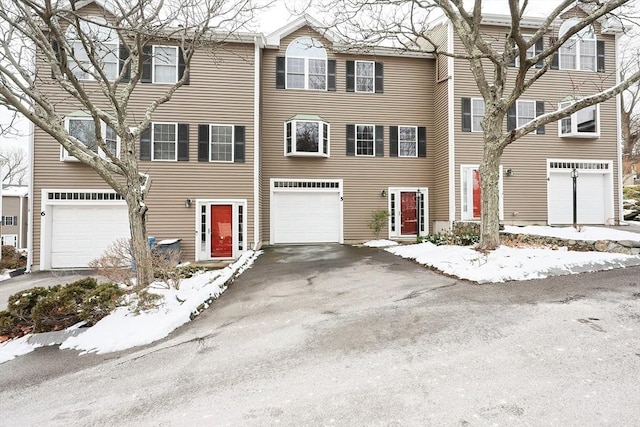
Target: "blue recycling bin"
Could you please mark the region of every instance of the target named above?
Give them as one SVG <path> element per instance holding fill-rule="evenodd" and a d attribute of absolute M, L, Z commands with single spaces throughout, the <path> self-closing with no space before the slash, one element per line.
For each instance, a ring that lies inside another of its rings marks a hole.
<path fill-rule="evenodd" d="M 147 241 L 148 239 L 148 244 L 150 249 L 153 250 L 155 245 L 156 239 L 156 238 L 152 236 L 148 236 Z M 134 259 L 132 259 L 131 270 L 135 272 L 137 267 L 136 268 L 136 263 Z"/>

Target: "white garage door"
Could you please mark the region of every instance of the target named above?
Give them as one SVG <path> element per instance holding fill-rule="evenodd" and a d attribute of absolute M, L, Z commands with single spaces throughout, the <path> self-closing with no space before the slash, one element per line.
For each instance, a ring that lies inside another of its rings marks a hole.
<path fill-rule="evenodd" d="M 342 243 L 342 223 L 341 194 L 339 189 L 310 188 L 306 190 L 285 189 L 272 191 L 271 207 L 272 243 Z"/>
<path fill-rule="evenodd" d="M 52 207 L 51 230 L 51 268 L 68 268 L 87 267 L 90 261 L 102 255 L 105 249 L 116 239 L 130 236 L 126 206 L 90 206 L 68 205 L 57 205 Z"/>
<path fill-rule="evenodd" d="M 611 185 L 611 175 L 610 170 L 578 169 L 577 188 L 577 224 L 607 224 L 607 219 L 613 216 L 612 212 Z M 573 224 L 573 181 L 571 177 L 571 170 L 554 170 L 549 171 L 548 194 L 548 224 Z"/>

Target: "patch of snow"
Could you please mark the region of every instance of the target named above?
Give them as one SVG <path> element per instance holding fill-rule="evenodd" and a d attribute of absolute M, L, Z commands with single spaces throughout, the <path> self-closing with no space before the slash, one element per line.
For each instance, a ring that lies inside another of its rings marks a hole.
<path fill-rule="evenodd" d="M 182 239 L 166 239 L 155 243 L 158 245 L 170 245 L 175 243 Z"/>
<path fill-rule="evenodd" d="M 12 360 L 18 356 L 24 355 L 33 351 L 41 345 L 34 344 L 29 344 L 28 339 L 32 336 L 29 334 L 17 339 L 10 340 L 0 345 L 0 364 Z"/>
<path fill-rule="evenodd" d="M 3 281 L 9 279 L 11 276 L 7 273 L 0 275 L 0 281 Z"/>
<path fill-rule="evenodd" d="M 398 245 L 398 243 L 393 241 L 382 239 L 378 240 L 374 240 L 363 243 L 364 246 L 373 247 L 385 247 L 394 246 Z"/>
<path fill-rule="evenodd" d="M 226 284 L 228 280 L 250 267 L 261 252 L 248 251 L 235 262 L 220 270 L 203 272 L 181 281 L 178 289 L 168 289 L 164 284 L 156 282 L 150 286 L 148 291 L 163 296 L 162 303 L 154 309 L 135 314 L 127 307 L 120 307 L 97 323 L 81 335 L 68 338 L 59 348 L 79 350 L 83 353 L 93 352 L 101 354 L 123 350 L 133 347 L 148 344 L 163 338 L 180 326 L 190 321 L 192 314 L 198 311 L 200 307 L 212 298 L 216 298 L 226 290 Z"/>
<path fill-rule="evenodd" d="M 594 271 L 625 267 L 624 261 L 639 258 L 630 255 L 614 254 L 598 252 L 578 252 L 565 250 L 501 247 L 486 254 L 475 251 L 472 247 L 452 246 L 448 245 L 438 246 L 428 242 L 418 244 L 389 248 L 385 249 L 391 253 L 405 258 L 412 259 L 421 264 L 432 267 L 446 274 L 480 283 L 487 283 L 535 279 L 558 275 L 575 274 L 579 272 Z"/>
<path fill-rule="evenodd" d="M 616 241 L 625 240 L 629 240 L 640 241 L 640 234 L 632 232 L 603 227 L 591 227 L 583 226 L 579 231 L 572 227 L 529 226 L 522 227 L 514 226 L 505 226 L 503 231 L 514 234 L 527 234 L 577 240 L 588 240 L 592 241 L 601 240 L 612 240 Z"/>

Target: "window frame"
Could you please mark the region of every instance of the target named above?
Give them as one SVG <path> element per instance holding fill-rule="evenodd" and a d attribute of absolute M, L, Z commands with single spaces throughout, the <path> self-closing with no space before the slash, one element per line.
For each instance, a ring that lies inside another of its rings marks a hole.
<path fill-rule="evenodd" d="M 328 79 L 329 75 L 328 70 L 328 58 L 326 50 L 322 43 L 313 37 L 303 36 L 304 37 L 299 37 L 290 42 L 285 53 L 285 89 L 292 90 L 328 91 Z M 324 51 L 324 57 L 302 56 L 288 54 L 289 47 L 303 39 L 308 39 L 312 41 L 312 45 L 316 48 L 315 43 L 319 45 L 318 47 Z M 304 87 L 290 87 L 288 78 L 290 73 L 289 68 L 289 59 L 302 59 L 303 63 Z M 309 64 L 310 60 L 324 61 L 324 88 L 310 88 L 310 69 Z"/>
<path fill-rule="evenodd" d="M 4 216 L 3 214 L 2 219 L 1 223 L 2 225 L 3 226 L 15 226 L 19 225 L 18 222 L 18 217 L 14 215 L 12 216 L 13 215 Z M 11 219 L 11 221 L 8 221 L 8 219 Z"/>
<path fill-rule="evenodd" d="M 592 25 L 588 25 L 568 39 L 558 50 L 558 70 L 564 70 L 598 72 L 598 41 L 595 29 Z M 587 69 L 583 67 L 582 60 L 582 41 L 592 41 L 593 45 L 593 69 Z M 575 67 L 571 68 L 563 67 L 563 47 L 569 43 L 574 43 L 573 49 L 575 49 Z M 562 37 L 566 30 L 580 21 L 576 18 L 572 18 L 565 21 L 561 24 L 558 36 Z M 588 38 L 584 37 L 589 33 L 592 34 L 593 38 Z"/>
<path fill-rule="evenodd" d="M 372 124 L 354 124 L 354 139 L 355 147 L 354 155 L 357 157 L 376 157 L 376 126 Z M 372 137 L 371 141 L 372 149 L 372 154 L 358 154 L 359 147 L 358 128 L 360 126 L 365 127 L 372 127 Z"/>
<path fill-rule="evenodd" d="M 354 93 L 375 93 L 376 87 L 376 68 L 375 70 L 376 65 L 375 61 L 363 60 L 354 60 Z M 359 76 L 358 71 L 358 63 L 368 63 L 372 65 L 372 76 Z M 371 90 L 358 90 L 358 78 L 364 78 L 371 79 L 372 83 Z"/>
<path fill-rule="evenodd" d="M 152 84 L 175 84 L 179 79 L 179 67 L 180 61 L 179 54 L 180 56 L 180 51 L 178 46 L 164 45 L 152 45 L 152 62 L 151 66 L 152 78 Z M 175 80 L 172 82 L 161 82 L 157 81 L 156 76 L 156 66 L 160 64 L 155 63 L 157 58 L 156 53 L 156 49 L 161 47 L 162 49 L 169 48 L 174 49 L 176 54 L 175 57 L 176 58 L 175 65 Z"/>
<path fill-rule="evenodd" d="M 479 164 L 460 164 L 460 221 L 471 221 L 476 222 L 480 221 L 481 217 L 477 217 L 473 215 L 474 208 L 473 199 L 473 171 L 479 171 Z M 499 177 L 498 181 L 499 195 L 499 220 L 504 222 L 504 184 L 503 165 L 499 165 Z"/>
<path fill-rule="evenodd" d="M 517 100 L 516 103 L 516 128 L 518 128 L 525 125 L 530 122 L 536 119 L 536 101 L 534 100 Z M 526 122 L 522 124 L 520 124 L 521 115 L 520 110 L 520 104 L 523 103 L 532 104 L 533 108 L 532 107 L 533 114 L 532 118 Z"/>
<path fill-rule="evenodd" d="M 529 59 L 535 56 L 536 54 L 536 45 L 534 44 L 526 50 L 526 58 Z M 525 34 L 527 35 L 522 35 L 522 38 L 527 42 L 534 36 L 530 34 Z M 515 59 L 515 67 L 519 67 L 520 65 L 519 59 L 520 61 L 519 54 Z"/>
<path fill-rule="evenodd" d="M 69 68 L 77 80 L 82 81 L 97 81 L 91 73 L 95 72 L 94 66 L 89 58 L 89 54 L 86 50 L 82 42 L 75 33 L 77 28 L 70 26 L 65 34 L 68 40 L 72 50 L 69 60 Z M 120 39 L 116 31 L 108 27 L 108 23 L 103 17 L 89 17 L 91 18 L 81 23 L 81 28 L 85 38 L 90 37 L 91 27 L 96 28 L 96 32 L 108 28 L 109 36 L 108 40 L 99 42 L 99 45 L 106 46 L 116 45 L 112 48 L 108 49 L 109 54 L 114 58 L 114 62 L 107 62 L 115 65 L 115 74 L 112 76 L 106 75 L 108 81 L 115 81 L 118 77 L 120 73 L 119 64 L 120 66 Z M 76 52 L 78 48 L 85 52 L 87 56 L 87 60 L 79 61 Z M 82 68 L 89 70 L 86 73 Z M 88 44 L 91 40 L 85 40 Z M 74 70 L 77 65 L 78 69 Z M 104 62 L 104 57 L 101 61 Z M 82 73 L 82 75 L 77 74 Z"/>
<path fill-rule="evenodd" d="M 418 126 L 408 125 L 398 125 L 398 157 L 405 158 L 418 158 Z M 414 147 L 415 151 L 415 155 L 405 155 L 401 154 L 401 145 L 403 141 L 401 139 L 402 132 L 401 131 L 402 128 L 410 128 L 414 129 L 415 133 Z"/>
<path fill-rule="evenodd" d="M 235 163 L 235 126 L 228 124 L 219 124 L 209 124 L 209 162 L 216 163 Z M 231 150 L 231 160 L 215 160 L 212 158 L 213 152 L 212 148 L 213 140 L 212 142 L 213 131 L 212 133 L 213 127 L 226 127 L 231 128 L 231 140 L 230 144 Z"/>
<path fill-rule="evenodd" d="M 77 120 L 94 122 L 93 117 L 77 117 L 71 116 L 69 117 L 65 117 L 64 121 L 65 131 L 70 135 L 69 125 L 71 120 Z M 79 161 L 76 157 L 70 154 L 64 147 L 60 146 L 60 161 Z M 120 158 L 121 140 L 120 136 L 116 134 L 116 152 L 112 154 L 117 158 Z M 101 136 L 106 144 L 107 139 L 106 135 L 108 126 L 105 122 L 101 120 Z M 97 144 L 95 153 L 102 159 L 109 160 L 108 156 Z M 111 130 L 115 133 L 115 130 Z"/>
<path fill-rule="evenodd" d="M 326 158 L 330 157 L 330 124 L 321 120 L 299 119 L 292 119 L 284 122 L 284 153 L 285 157 L 322 157 Z M 297 151 L 297 140 L 296 136 L 297 132 L 297 123 L 314 123 L 318 125 L 318 152 Z M 287 139 L 291 138 L 291 151 L 287 153 Z M 288 135 L 287 130 L 288 124 L 291 124 L 291 135 Z M 324 152 L 325 142 L 326 140 L 326 153 Z"/>
<path fill-rule="evenodd" d="M 481 103 L 482 105 L 483 111 L 482 116 L 478 116 L 480 117 L 480 123 L 484 116 L 485 110 L 485 102 L 483 98 L 470 98 L 470 108 L 471 128 L 471 132 L 483 132 L 483 130 L 480 125 L 480 129 L 476 129 L 474 125 L 476 114 L 474 114 L 474 104 L 476 101 Z"/>
<path fill-rule="evenodd" d="M 600 137 L 600 129 L 601 125 L 600 118 L 600 104 L 594 104 L 594 105 L 586 107 L 573 113 L 569 116 L 558 120 L 558 136 L 562 138 L 583 138 L 587 139 L 598 138 Z M 595 118 L 596 132 L 578 132 L 578 113 L 591 108 L 595 108 Z M 557 109 L 563 109 L 577 101 L 574 100 L 560 102 Z M 571 129 L 569 133 L 563 133 L 563 123 L 569 118 Z"/>
<path fill-rule="evenodd" d="M 152 122 L 151 127 L 151 142 L 150 140 L 151 161 L 164 162 L 178 162 L 178 122 Z M 175 146 L 174 155 L 174 159 L 156 159 L 154 147 L 155 147 L 155 125 L 173 125 L 175 130 L 175 140 L 174 144 Z"/>

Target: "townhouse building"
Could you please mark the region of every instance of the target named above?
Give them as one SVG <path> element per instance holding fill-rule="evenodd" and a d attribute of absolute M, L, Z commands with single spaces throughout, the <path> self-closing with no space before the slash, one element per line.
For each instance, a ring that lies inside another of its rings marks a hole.
<path fill-rule="evenodd" d="M 159 239 L 181 239 L 182 261 L 203 261 L 236 258 L 246 250 L 276 244 L 358 243 L 375 237 L 368 225 L 375 210 L 387 210 L 390 219 L 381 236 L 407 240 L 452 227 L 452 222 L 479 220 L 479 164 L 482 153 L 482 135 L 478 126 L 484 106 L 465 60 L 377 47 L 363 51 L 353 49 L 329 31 L 320 31 L 316 20 L 305 15 L 269 35 L 243 33 L 219 46 L 203 47 L 193 55 L 188 83 L 154 113 L 152 124 L 139 140 L 140 169 L 150 175 L 152 184 L 147 198 L 149 234 Z M 579 172 L 579 223 L 612 224 L 620 219 L 618 110 L 614 100 L 577 113 L 557 124 L 548 125 L 508 147 L 503 157 L 501 185 L 502 219 L 509 224 L 570 224 L 571 171 Z M 33 179 L 31 203 L 32 247 L 30 265 L 32 269 L 80 268 L 99 255 L 115 238 L 129 236 L 126 205 L 89 167 L 68 156 L 52 138 L 36 128 L 33 139 Z M 599 23 L 572 49 L 561 50 L 557 63 L 527 94 L 509 115 L 508 126 L 515 126 L 615 80 L 616 33 Z M 141 85 L 136 89 L 133 114 L 142 114 L 145 105 L 179 77 L 181 56 L 179 47 L 167 41 L 146 47 L 149 56 Z M 82 109 L 60 101 L 59 108 L 70 131 L 90 142 L 91 125 Z M 434 27 L 432 36 L 451 50 L 462 51 L 449 23 L 443 21 Z M 510 22 L 503 16 L 485 16 L 487 31 L 504 35 Z M 85 12 L 99 16 L 105 12 L 91 1 Z M 532 18 L 522 24 L 533 31 L 541 23 Z M 51 87 L 51 97 L 64 96 Z M 156 60 L 158 52 L 171 61 Z M 567 24 L 559 23 L 554 37 Z M 111 138 L 117 151 L 118 138 Z"/>

